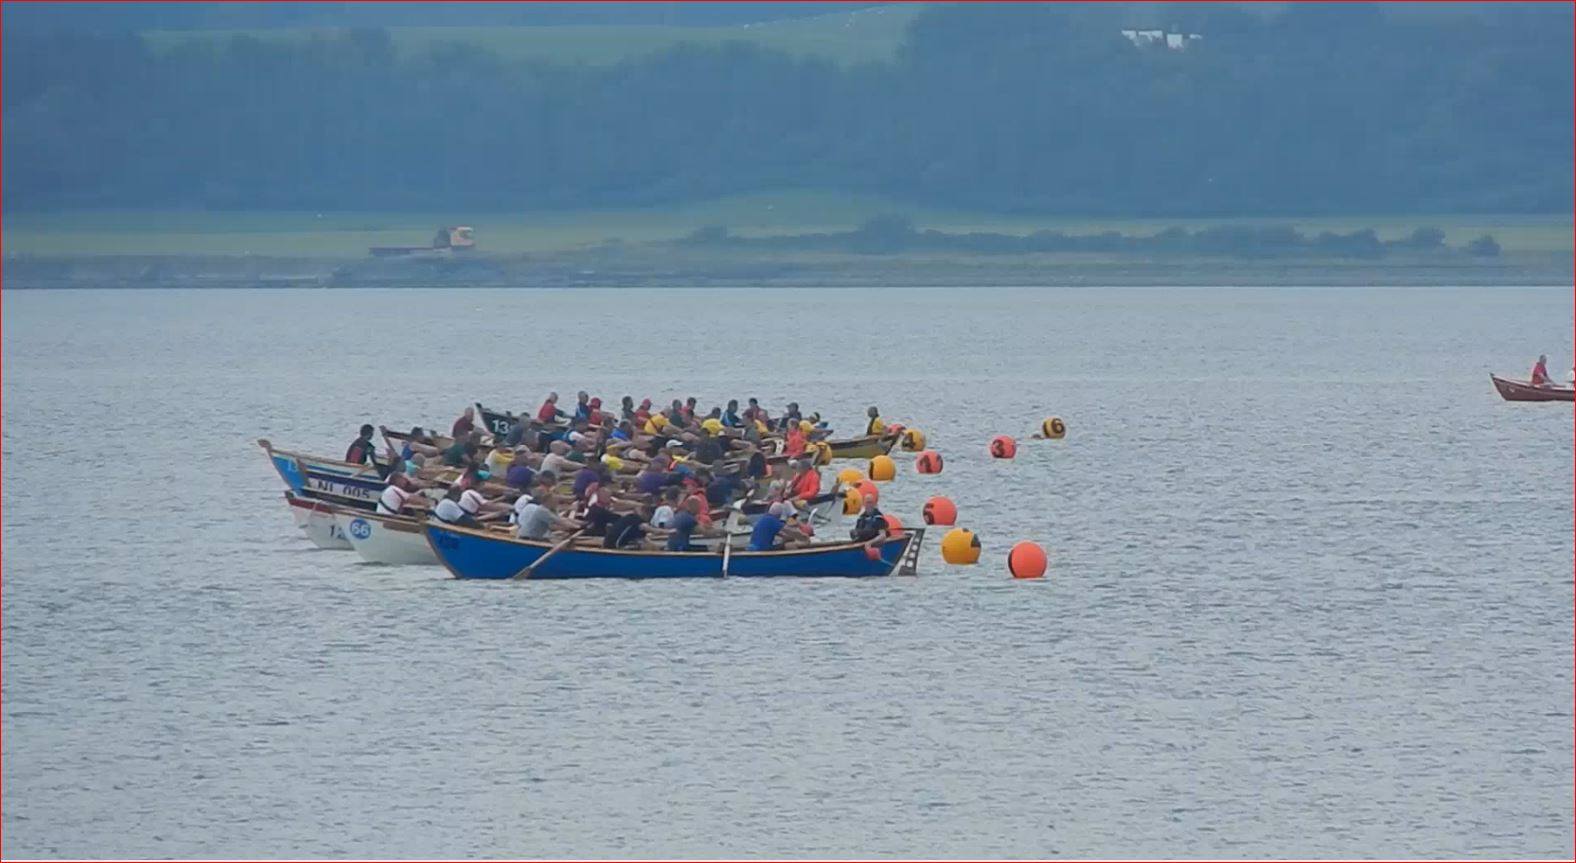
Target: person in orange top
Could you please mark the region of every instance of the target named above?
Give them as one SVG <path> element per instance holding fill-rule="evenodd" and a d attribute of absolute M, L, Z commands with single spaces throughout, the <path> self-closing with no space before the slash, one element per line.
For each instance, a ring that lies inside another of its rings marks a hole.
<path fill-rule="evenodd" d="M 807 443 L 804 428 L 799 424 L 795 423 L 789 425 L 786 430 L 783 453 L 790 458 L 796 458 L 804 454 Z"/>
<path fill-rule="evenodd" d="M 821 478 L 818 472 L 808 460 L 801 460 L 795 463 L 796 472 L 791 480 L 789 495 L 790 499 L 808 500 L 819 495 L 821 490 Z"/>

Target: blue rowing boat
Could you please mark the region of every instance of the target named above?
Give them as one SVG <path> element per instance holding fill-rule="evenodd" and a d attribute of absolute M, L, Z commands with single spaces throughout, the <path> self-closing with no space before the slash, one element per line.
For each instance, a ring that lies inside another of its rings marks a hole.
<path fill-rule="evenodd" d="M 308 474 L 314 474 L 321 478 L 338 478 L 363 480 L 377 485 L 380 491 L 383 483 L 381 473 L 387 467 L 379 460 L 372 465 L 361 465 L 290 451 L 275 449 L 267 439 L 258 439 L 258 443 L 265 451 L 274 467 L 290 490 L 298 493 L 311 492 Z"/>
<path fill-rule="evenodd" d="M 563 547 L 528 574 L 531 579 L 621 578 L 717 578 L 725 575 L 743 577 L 866 577 L 894 575 L 903 566 L 903 574 L 910 574 L 919 545 L 923 530 L 908 530 L 878 547 L 873 557 L 861 543 L 848 542 L 766 552 L 730 552 L 727 560 L 718 552 L 680 552 Z M 428 541 L 441 563 L 458 579 L 507 579 L 524 575 L 524 571 L 555 548 L 555 542 L 523 540 L 495 531 L 460 527 L 429 520 L 424 529 Z"/>

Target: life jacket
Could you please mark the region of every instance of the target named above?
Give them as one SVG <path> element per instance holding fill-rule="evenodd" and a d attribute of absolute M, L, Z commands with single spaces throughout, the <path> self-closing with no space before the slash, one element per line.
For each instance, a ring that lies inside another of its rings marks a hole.
<path fill-rule="evenodd" d="M 806 445 L 804 434 L 795 426 L 789 426 L 785 440 L 784 453 L 790 457 L 796 457 L 805 453 Z"/>

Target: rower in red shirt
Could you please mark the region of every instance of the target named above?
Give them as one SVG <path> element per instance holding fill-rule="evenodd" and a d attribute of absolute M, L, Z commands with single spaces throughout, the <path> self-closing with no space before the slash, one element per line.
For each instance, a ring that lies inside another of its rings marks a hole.
<path fill-rule="evenodd" d="M 821 480 L 819 473 L 807 460 L 801 460 L 796 465 L 796 473 L 791 482 L 789 498 L 807 501 L 820 494 Z"/>
<path fill-rule="evenodd" d="M 544 423 L 553 423 L 555 420 L 564 415 L 563 411 L 559 410 L 556 406 L 559 397 L 556 392 L 551 392 L 539 410 L 537 417 L 539 422 Z"/>
<path fill-rule="evenodd" d="M 807 444 L 804 430 L 798 424 L 790 424 L 785 432 L 784 454 L 790 458 L 796 458 L 804 454 Z"/>
<path fill-rule="evenodd" d="M 1555 382 L 1549 377 L 1546 367 L 1546 355 L 1540 355 L 1536 363 L 1531 372 L 1530 381 L 1532 385 L 1542 387 L 1555 386 Z"/>

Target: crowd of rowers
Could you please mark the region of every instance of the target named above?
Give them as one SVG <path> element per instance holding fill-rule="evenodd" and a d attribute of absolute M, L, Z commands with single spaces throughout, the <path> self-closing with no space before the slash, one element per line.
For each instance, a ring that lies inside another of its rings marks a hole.
<path fill-rule="evenodd" d="M 507 416 L 508 431 L 490 434 L 478 427 L 475 409 L 467 406 L 446 439 L 417 427 L 398 437 L 385 432 L 388 449 L 382 462 L 377 459 L 372 425 L 364 425 L 346 453 L 346 462 L 375 466 L 388 482 L 375 509 L 381 515 L 431 516 L 459 527 L 508 523 L 519 538 L 549 541 L 574 535 L 607 548 L 694 551 L 705 537 L 726 538 L 743 502 L 755 502 L 766 507 L 750 529 L 749 551 L 806 546 L 815 539 L 809 503 L 822 495 L 823 482 L 813 451 L 831 433 L 817 413 L 802 415 L 796 402 L 774 419 L 752 397 L 742 411 L 736 399 L 700 414 L 695 397 L 654 411 L 649 398 L 637 404 L 626 395 L 618 412 L 603 410 L 601 401 L 581 391 L 572 412 L 560 409 L 557 393 L 550 393 L 535 416 Z M 866 496 L 850 538 L 875 546 L 886 537 L 886 524 L 873 496 Z M 866 434 L 882 434 L 887 429 L 876 407 L 869 407 Z M 423 491 L 442 496 L 434 503 Z"/>

